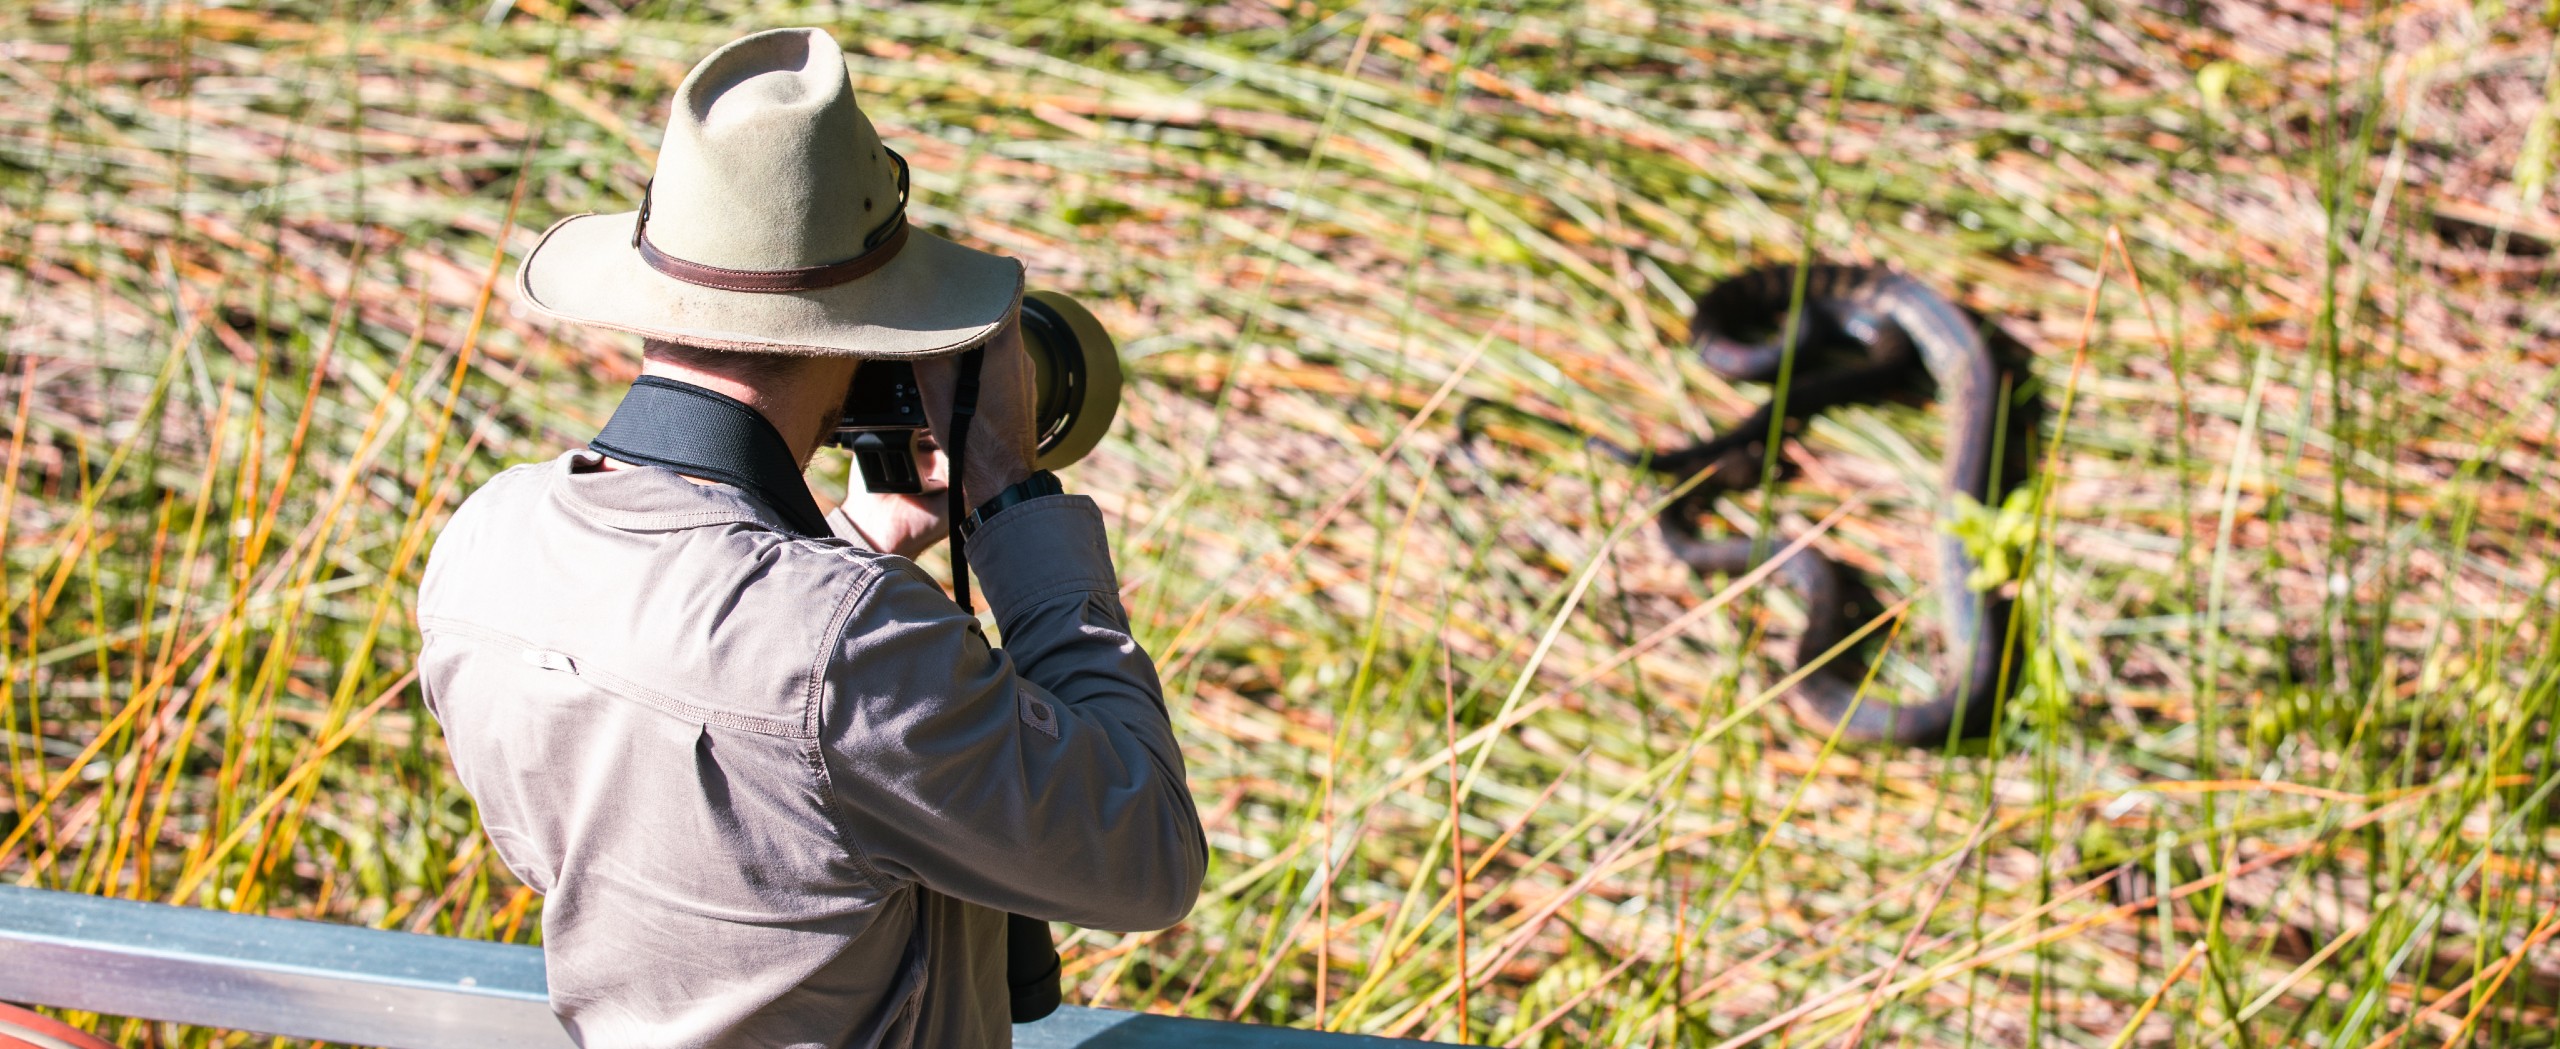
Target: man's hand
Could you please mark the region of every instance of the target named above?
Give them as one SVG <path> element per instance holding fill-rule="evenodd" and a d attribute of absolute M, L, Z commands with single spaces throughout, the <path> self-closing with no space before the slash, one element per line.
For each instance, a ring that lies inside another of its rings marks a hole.
<path fill-rule="evenodd" d="M 915 559 L 949 534 L 946 459 L 939 450 L 918 450 L 924 491 L 910 494 L 874 493 L 863 491 L 858 471 L 848 478 L 848 493 L 841 510 L 868 546 L 878 551 Z"/>
<path fill-rule="evenodd" d="M 1036 454 L 1034 369 L 1022 347 L 1018 314 L 988 343 L 981 368 L 978 403 L 967 449 L 969 458 L 964 495 L 973 508 L 1031 475 Z M 948 460 L 940 449 L 946 445 L 957 360 L 955 356 L 915 361 L 914 367 L 933 436 L 919 456 L 924 491 L 913 494 L 867 493 L 854 479 L 842 510 L 873 549 L 914 559 L 948 535 Z"/>
<path fill-rule="evenodd" d="M 966 447 L 968 462 L 959 465 L 970 509 L 1031 476 L 1036 455 L 1034 368 L 1023 348 L 1017 312 L 987 344 L 981 369 L 975 418 Z M 950 448 L 950 413 L 958 359 L 954 356 L 914 361 L 914 369 L 934 437 L 941 447 Z"/>

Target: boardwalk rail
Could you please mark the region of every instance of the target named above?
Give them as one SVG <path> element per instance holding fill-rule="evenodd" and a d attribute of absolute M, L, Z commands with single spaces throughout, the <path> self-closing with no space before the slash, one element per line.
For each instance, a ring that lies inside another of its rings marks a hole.
<path fill-rule="evenodd" d="M 573 1044 L 549 1012 L 541 950 L 535 948 L 0 886 L 0 1000 L 392 1049 L 567 1049 Z M 1019 1049 L 1386 1049 L 1412 1042 L 1068 1006 L 1040 1022 L 1014 1028 Z"/>

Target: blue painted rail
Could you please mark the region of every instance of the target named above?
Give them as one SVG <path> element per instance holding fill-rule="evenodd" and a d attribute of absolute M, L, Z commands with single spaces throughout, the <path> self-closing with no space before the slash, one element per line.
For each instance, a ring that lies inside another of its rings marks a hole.
<path fill-rule="evenodd" d="M 0 1000 L 391 1049 L 570 1049 L 573 1043 L 549 1012 L 542 954 L 537 948 L 221 912 L 0 885 Z M 1421 1043 L 1068 1006 L 1042 1021 L 1014 1028 L 1019 1049 L 1384 1049 Z"/>

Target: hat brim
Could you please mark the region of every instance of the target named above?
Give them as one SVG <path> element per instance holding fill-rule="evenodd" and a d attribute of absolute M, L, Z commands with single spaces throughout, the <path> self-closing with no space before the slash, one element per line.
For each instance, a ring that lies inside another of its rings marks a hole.
<path fill-rule="evenodd" d="M 721 290 L 678 281 L 649 267 L 631 243 L 636 213 L 574 215 L 555 223 L 521 264 L 516 285 L 523 299 L 540 312 L 561 319 L 694 346 L 752 352 L 913 360 L 955 354 L 985 343 L 1019 307 L 1024 272 L 1018 260 L 971 249 L 913 227 L 897 256 L 873 273 L 837 286 L 806 292 L 756 293 Z"/>

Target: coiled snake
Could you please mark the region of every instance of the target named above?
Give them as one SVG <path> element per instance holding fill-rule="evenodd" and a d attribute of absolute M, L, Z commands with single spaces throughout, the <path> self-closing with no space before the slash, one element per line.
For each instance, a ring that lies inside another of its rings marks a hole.
<path fill-rule="evenodd" d="M 1954 520 L 1960 494 L 1980 503 L 1990 502 L 2000 425 L 2001 371 L 1975 320 L 1944 297 L 1905 275 L 1880 267 L 1814 265 L 1807 271 L 1798 360 L 1837 346 L 1863 354 L 1855 364 L 1791 381 L 1784 414 L 1795 418 L 1848 402 L 1873 399 L 1910 386 L 1915 362 L 1933 379 L 1949 425 L 1935 515 L 1942 524 Z M 1939 692 L 1924 703 L 1897 704 L 1858 695 L 1864 672 L 1854 659 L 1835 659 L 1803 676 L 1793 690 L 1804 719 L 1852 741 L 1925 747 L 1985 726 L 2001 685 L 2008 601 L 1967 586 L 1978 565 L 1962 539 L 1941 529 L 1937 536 L 1934 579 L 1946 664 L 1938 672 Z M 1660 531 L 1673 554 L 1704 575 L 1748 572 L 1783 543 L 1700 536 L 1696 522 L 1718 493 L 1757 485 L 1775 406 L 1764 406 L 1735 428 L 1685 447 L 1637 453 L 1595 438 L 1592 445 L 1624 461 L 1682 479 L 1712 465 L 1713 473 L 1660 516 Z M 1743 334 L 1782 328 L 1793 294 L 1796 266 L 1773 266 L 1749 271 L 1715 286 L 1697 298 L 1690 339 L 1705 365 L 1736 381 L 1770 381 L 1776 377 L 1785 353 L 1784 333 L 1751 342 Z M 1838 564 L 1808 546 L 1779 567 L 1776 573 L 1807 605 L 1808 623 L 1795 651 L 1798 666 L 1810 663 L 1850 635 L 1848 582 Z"/>

